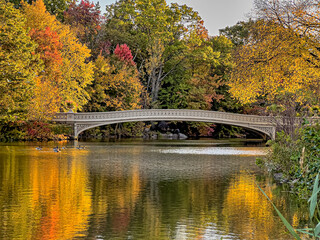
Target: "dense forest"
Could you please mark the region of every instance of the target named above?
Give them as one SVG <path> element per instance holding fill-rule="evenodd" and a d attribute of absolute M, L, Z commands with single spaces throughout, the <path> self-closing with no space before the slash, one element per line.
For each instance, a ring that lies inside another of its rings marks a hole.
<path fill-rule="evenodd" d="M 62 0 L 40 0 L 34 1 L 0 0 L 0 64 L 2 72 L 0 79 L 0 140 L 11 140 L 51 139 L 58 134 L 66 134 L 67 128 L 50 123 L 55 112 L 76 111 L 112 111 L 155 108 L 168 109 L 198 109 L 262 115 L 284 116 L 289 119 L 298 116 L 313 116 L 318 114 L 320 93 L 319 68 L 319 22 L 320 4 L 315 1 L 296 1 L 292 2 L 264 0 L 255 1 L 255 13 L 252 18 L 221 30 L 219 36 L 210 36 L 200 15 L 187 5 L 169 4 L 164 0 L 121 0 L 105 7 L 106 11 L 103 15 L 99 5 L 85 0 L 78 1 Z M 173 123 L 175 128 L 183 128 L 188 135 L 201 136 L 243 136 L 244 131 L 236 127 L 224 126 L 201 123 Z M 125 136 L 137 135 L 144 127 L 140 122 L 94 130 L 94 134 L 109 136 L 121 130 Z M 293 129 L 283 129 L 289 134 L 293 135 Z"/>

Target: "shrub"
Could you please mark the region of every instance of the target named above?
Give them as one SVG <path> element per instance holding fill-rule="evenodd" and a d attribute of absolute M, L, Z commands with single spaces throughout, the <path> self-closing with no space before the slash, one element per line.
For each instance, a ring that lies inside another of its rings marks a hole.
<path fill-rule="evenodd" d="M 270 170 L 276 173 L 282 173 L 284 178 L 293 186 L 298 193 L 304 196 L 309 194 L 312 188 L 313 182 L 320 169 L 320 125 L 311 125 L 306 122 L 300 130 L 299 130 L 297 139 L 292 139 L 289 135 L 282 132 L 278 133 L 275 141 L 267 142 L 271 147 L 269 154 L 263 159 L 258 159 L 257 162 L 260 165 L 264 164 Z"/>

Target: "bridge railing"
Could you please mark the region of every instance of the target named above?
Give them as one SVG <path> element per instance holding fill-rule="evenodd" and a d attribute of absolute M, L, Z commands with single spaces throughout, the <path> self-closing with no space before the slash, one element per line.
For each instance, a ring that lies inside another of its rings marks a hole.
<path fill-rule="evenodd" d="M 67 120 L 67 113 L 56 113 L 53 119 L 54 121 L 58 121 Z"/>
<path fill-rule="evenodd" d="M 237 122 L 245 123 L 258 124 L 266 124 L 275 126 L 280 125 L 288 125 L 292 124 L 297 125 L 301 124 L 302 118 L 296 118 L 295 122 L 290 119 L 286 120 L 285 118 L 281 117 L 259 116 L 255 115 L 251 115 L 232 113 L 212 111 L 180 109 L 149 109 L 147 110 L 130 110 L 124 111 L 102 112 L 75 113 L 71 112 L 63 113 L 59 113 L 55 115 L 54 121 L 59 122 L 96 122 L 121 119 L 149 119 L 153 121 L 157 118 L 165 120 L 166 119 L 171 120 L 175 118 L 180 119 L 184 121 L 196 119 L 208 119 L 212 120 L 213 119 Z M 308 118 L 308 122 L 313 123 L 320 122 L 320 118 L 315 117 L 313 118 Z"/>
<path fill-rule="evenodd" d="M 109 119 L 139 118 L 138 119 L 146 117 L 147 118 L 168 117 L 168 119 L 176 117 L 184 118 L 192 120 L 192 118 L 215 119 L 220 119 L 250 123 L 256 123 L 275 124 L 276 120 L 272 117 L 240 114 L 232 113 L 211 111 L 195 110 L 166 109 L 151 109 L 149 110 L 129 110 L 125 111 L 105 112 L 76 113 L 59 113 L 55 115 L 54 121 L 72 121 L 76 122 L 93 121 L 105 121 Z"/>

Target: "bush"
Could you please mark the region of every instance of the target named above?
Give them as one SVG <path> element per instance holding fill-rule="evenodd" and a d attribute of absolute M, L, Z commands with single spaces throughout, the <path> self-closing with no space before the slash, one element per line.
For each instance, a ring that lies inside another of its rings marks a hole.
<path fill-rule="evenodd" d="M 297 139 L 292 139 L 289 135 L 282 132 L 278 133 L 275 141 L 269 141 L 268 143 L 271 147 L 269 154 L 262 160 L 260 159 L 256 161 L 261 165 L 265 165 L 269 169 L 275 173 L 281 173 L 285 179 L 289 182 L 298 193 L 304 196 L 310 194 L 314 180 L 320 169 L 320 126 L 318 125 L 312 126 L 306 122 L 300 130 L 299 130 Z"/>
<path fill-rule="evenodd" d="M 0 141 L 6 142 L 9 141 L 42 141 L 55 140 L 66 139 L 65 135 L 71 135 L 71 128 L 67 126 L 50 124 L 44 122 L 34 121 L 26 122 L 28 121 L 17 121 L 13 122 L 0 122 Z"/>

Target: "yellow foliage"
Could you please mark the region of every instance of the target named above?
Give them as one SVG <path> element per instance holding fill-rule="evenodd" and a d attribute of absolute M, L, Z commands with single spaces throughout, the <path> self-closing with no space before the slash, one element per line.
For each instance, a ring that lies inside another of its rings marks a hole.
<path fill-rule="evenodd" d="M 34 2 L 31 5 L 26 2 L 22 1 L 22 5 L 23 11 L 27 21 L 26 22 L 26 27 L 30 28 L 31 29 L 36 29 L 43 30 L 47 27 L 49 27 L 54 31 L 58 30 L 57 29 L 57 21 L 55 17 L 48 12 L 47 11 L 43 1 L 39 0 Z"/>
<path fill-rule="evenodd" d="M 96 61 L 95 80 L 95 96 L 106 109 L 100 109 L 103 110 L 112 110 L 116 111 L 137 109 L 141 108 L 141 94 L 143 91 L 143 87 L 139 80 L 138 73 L 137 69 L 124 63 L 117 68 L 111 64 L 109 60 L 99 55 Z"/>
<path fill-rule="evenodd" d="M 85 89 L 87 85 L 91 83 L 93 79 L 93 64 L 85 62 L 90 56 L 90 50 L 84 45 L 80 43 L 74 33 L 70 29 L 70 27 L 63 24 L 58 21 L 55 16 L 50 15 L 46 10 L 45 6 L 42 0 L 39 0 L 30 5 L 25 3 L 23 5 L 23 10 L 27 20 L 26 25 L 28 28 L 42 30 L 48 27 L 53 31 L 57 33 L 62 44 L 62 48 L 60 52 L 62 57 L 62 63 L 60 67 L 61 75 L 62 79 L 57 86 L 58 91 L 61 98 L 61 103 L 58 107 L 67 110 L 67 103 L 74 103 L 75 110 L 81 109 L 84 104 L 88 102 L 89 96 Z"/>
<path fill-rule="evenodd" d="M 235 66 L 231 75 L 230 90 L 233 95 L 244 103 L 251 103 L 256 101 L 262 97 L 271 102 L 275 102 L 280 99 L 290 96 L 294 102 L 302 103 L 319 101 L 320 85 L 319 81 L 320 73 L 318 69 L 320 62 L 314 55 L 319 56 L 319 51 L 316 45 L 310 38 L 304 37 L 298 34 L 291 29 L 287 29 L 274 22 L 258 21 L 255 25 L 251 32 L 251 37 L 247 45 L 241 46 L 235 54 Z"/>
<path fill-rule="evenodd" d="M 37 78 L 35 79 L 36 83 L 36 87 L 35 87 L 33 96 L 33 100 L 30 104 L 28 110 L 30 120 L 31 119 L 42 120 L 50 120 L 55 113 L 59 111 L 60 97 L 59 93 L 59 89 L 56 87 L 50 82 L 46 81 L 42 82 L 41 79 Z"/>

